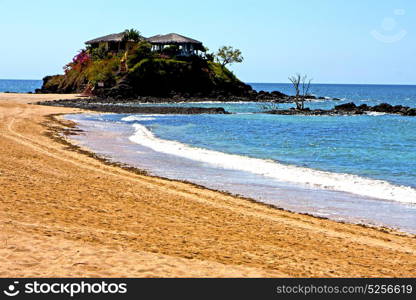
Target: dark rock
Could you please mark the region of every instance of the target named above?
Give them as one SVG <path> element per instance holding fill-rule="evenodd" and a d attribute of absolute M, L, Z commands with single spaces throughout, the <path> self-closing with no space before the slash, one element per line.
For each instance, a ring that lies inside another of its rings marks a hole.
<path fill-rule="evenodd" d="M 101 112 L 121 113 L 158 114 L 229 114 L 224 108 L 220 107 L 207 108 L 197 107 L 184 107 L 162 106 L 142 106 L 116 105 L 121 102 L 116 98 L 114 99 L 106 99 L 64 100 L 60 100 L 39 102 L 36 104 L 42 105 L 68 107 L 84 109 Z"/>
<path fill-rule="evenodd" d="M 393 107 L 392 111 L 395 113 L 398 113 L 405 107 L 401 105 L 397 105 Z"/>
<path fill-rule="evenodd" d="M 393 107 L 393 106 L 387 103 L 383 103 L 372 107 L 371 111 L 378 112 L 390 113 L 394 112 Z"/>
<path fill-rule="evenodd" d="M 52 76 L 47 76 L 43 78 L 43 83 L 41 88 L 35 90 L 35 93 L 42 93 L 46 94 L 51 93 L 60 93 L 61 91 L 59 85 L 59 80 L 56 80 L 62 76 L 60 75 L 54 75 Z"/>
<path fill-rule="evenodd" d="M 401 114 L 406 115 L 409 109 L 408 107 L 402 107 L 399 112 Z"/>
<path fill-rule="evenodd" d="M 278 91 L 274 91 L 270 93 L 273 97 L 280 98 L 286 98 L 287 96 L 287 95 Z"/>
<path fill-rule="evenodd" d="M 369 111 L 370 107 L 366 104 L 363 104 L 359 106 L 356 108 L 362 111 Z"/>
<path fill-rule="evenodd" d="M 346 111 L 353 111 L 357 109 L 357 107 L 354 103 L 350 102 L 352 103 L 348 103 L 340 105 L 335 106 L 335 110 Z"/>
<path fill-rule="evenodd" d="M 405 115 L 408 116 L 416 116 L 416 108 L 412 108 L 408 109 Z"/>
<path fill-rule="evenodd" d="M 335 108 L 330 110 L 316 109 L 312 110 L 308 108 L 301 110 L 295 108 L 291 108 L 286 110 L 273 110 L 265 112 L 270 114 L 289 115 L 360 115 L 364 114 L 369 111 L 381 112 L 393 114 L 397 114 L 405 116 L 416 116 L 416 108 L 412 108 L 406 107 L 399 105 L 395 106 L 385 103 L 373 107 L 363 104 L 357 107 L 354 103 L 348 103 L 341 105 L 335 106 Z"/>

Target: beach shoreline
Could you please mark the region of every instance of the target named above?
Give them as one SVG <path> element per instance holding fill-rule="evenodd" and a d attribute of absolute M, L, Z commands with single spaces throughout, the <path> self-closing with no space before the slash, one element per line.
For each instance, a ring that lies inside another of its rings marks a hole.
<path fill-rule="evenodd" d="M 374 228 L 338 222 L 290 212 L 188 183 L 151 176 L 124 166 L 104 162 L 93 153 L 73 145 L 66 139 L 59 140 L 60 133 L 71 130 L 71 122 L 57 121 L 53 115 L 84 112 L 77 109 L 28 105 L 31 102 L 71 98 L 75 95 L 48 95 L 0 94 L 1 140 L 0 171 L 3 189 L 1 201 L 5 208 L 1 216 L 3 246 L 0 250 L 3 266 L 0 270 L 0 277 L 59 276 L 157 277 L 370 277 L 415 276 L 416 240 L 414 236 L 383 228 Z"/>

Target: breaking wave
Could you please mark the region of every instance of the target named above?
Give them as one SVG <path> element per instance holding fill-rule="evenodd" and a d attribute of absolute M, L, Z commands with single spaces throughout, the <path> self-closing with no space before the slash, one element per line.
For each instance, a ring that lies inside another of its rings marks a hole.
<path fill-rule="evenodd" d="M 363 196 L 406 203 L 416 203 L 416 189 L 406 186 L 395 185 L 386 181 L 371 179 L 355 175 L 329 172 L 291 165 L 287 165 L 271 160 L 261 159 L 226 153 L 194 147 L 175 141 L 165 140 L 158 138 L 144 126 L 140 124 L 133 124 L 136 133 L 130 137 L 131 141 L 156 151 L 189 159 L 209 164 L 218 168 L 238 170 L 252 173 L 281 181 L 304 185 L 313 188 L 346 192 Z"/>

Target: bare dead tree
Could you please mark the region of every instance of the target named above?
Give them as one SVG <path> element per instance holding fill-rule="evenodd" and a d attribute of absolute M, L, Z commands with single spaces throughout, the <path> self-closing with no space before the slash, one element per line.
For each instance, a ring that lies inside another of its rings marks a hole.
<path fill-rule="evenodd" d="M 259 103 L 258 108 L 259 106 L 260 111 L 267 112 L 271 111 L 275 111 L 279 109 L 279 104 L 278 102 L 270 101 L 272 102 L 267 102 Z"/>
<path fill-rule="evenodd" d="M 307 78 L 309 77 L 298 73 L 294 75 L 289 77 L 289 79 L 293 86 L 295 90 L 295 92 L 294 101 L 298 110 L 303 110 L 304 108 L 304 103 L 307 96 L 309 95 L 310 87 L 312 80 Z"/>

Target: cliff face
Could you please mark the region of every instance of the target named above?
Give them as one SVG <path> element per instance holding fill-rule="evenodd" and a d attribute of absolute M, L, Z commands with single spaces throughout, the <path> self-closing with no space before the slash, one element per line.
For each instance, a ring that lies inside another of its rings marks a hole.
<path fill-rule="evenodd" d="M 96 50 L 85 50 L 76 55 L 72 62 L 65 66 L 65 74 L 45 77 L 42 88 L 36 92 L 43 93 L 79 93 L 87 90 L 100 97 L 125 98 L 135 98 L 141 96 L 158 96 L 165 97 L 178 95 L 183 96 L 215 97 L 222 96 L 247 96 L 253 92 L 251 87 L 240 81 L 231 71 L 217 63 L 198 56 L 190 57 L 178 57 L 170 53 L 155 53 L 150 50 L 150 45 L 142 42 L 126 53 L 100 53 Z"/>

